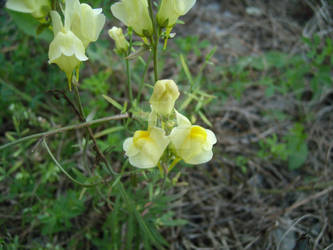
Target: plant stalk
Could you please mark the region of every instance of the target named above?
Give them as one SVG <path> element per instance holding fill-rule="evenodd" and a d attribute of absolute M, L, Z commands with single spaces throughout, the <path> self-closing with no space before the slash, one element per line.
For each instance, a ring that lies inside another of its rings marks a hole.
<path fill-rule="evenodd" d="M 128 118 L 128 114 L 127 113 L 119 115 L 113 116 L 112 116 L 94 120 L 88 122 L 84 122 L 79 124 L 72 125 L 60 128 L 45 132 L 35 134 L 24 137 L 11 142 L 0 146 L 0 150 L 2 150 L 6 148 L 23 142 L 28 140 L 46 137 L 52 135 L 70 130 L 78 129 L 91 126 L 92 125 L 105 122 L 112 120 L 118 120 L 126 118 Z"/>
<path fill-rule="evenodd" d="M 159 28 L 158 30 L 156 19 L 153 12 L 152 4 L 152 0 L 148 0 L 148 2 L 149 14 L 152 21 L 153 29 L 153 33 L 151 41 L 152 43 L 153 54 L 154 72 L 154 78 L 155 82 L 158 81 L 158 53 L 159 35 Z"/>

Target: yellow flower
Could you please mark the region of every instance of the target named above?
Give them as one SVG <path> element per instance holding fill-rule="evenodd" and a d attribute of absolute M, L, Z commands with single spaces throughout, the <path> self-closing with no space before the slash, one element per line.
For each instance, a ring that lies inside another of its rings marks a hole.
<path fill-rule="evenodd" d="M 196 1 L 197 0 L 162 0 L 159 10 L 157 14 L 157 20 L 160 26 L 163 27 L 170 27 L 174 26 L 176 22 L 179 17 L 184 15 L 192 8 Z"/>
<path fill-rule="evenodd" d="M 143 37 L 147 35 L 150 36 L 153 32 L 153 28 L 151 19 L 149 15 L 148 8 L 148 4 L 147 0 L 122 0 L 116 3 L 111 6 L 111 11 L 113 15 L 127 26 L 132 28 L 138 35 Z"/>
<path fill-rule="evenodd" d="M 217 142 L 215 134 L 212 131 L 196 125 L 192 125 L 188 119 L 184 116 L 176 112 L 178 126 L 174 128 L 171 132 L 169 136 L 172 146 L 175 151 L 175 153 L 187 163 L 196 165 L 197 164 L 201 164 L 207 162 L 212 158 L 213 154 L 212 149 L 213 145 Z"/>
<path fill-rule="evenodd" d="M 176 84 L 173 80 L 160 80 L 155 83 L 153 93 L 150 99 L 150 103 L 152 107 L 152 110 L 157 112 L 158 113 L 163 115 L 167 115 L 170 114 L 174 107 L 175 102 L 179 96 L 179 93 L 178 88 Z"/>
<path fill-rule="evenodd" d="M 110 29 L 109 29 L 108 33 L 111 38 L 115 41 L 116 46 L 116 50 L 120 52 L 124 52 L 126 53 L 128 49 L 129 45 L 129 44 L 125 37 L 124 37 L 122 29 L 114 26 Z"/>
<path fill-rule="evenodd" d="M 6 7 L 14 11 L 31 14 L 33 17 L 38 18 L 42 18 L 46 16 L 51 9 L 51 5 L 50 0 L 8 0 L 6 4 Z"/>
<path fill-rule="evenodd" d="M 123 144 L 123 148 L 126 154 L 129 158 L 130 164 L 138 168 L 151 168 L 156 166 L 164 151 L 169 143 L 169 140 L 164 131 L 160 128 L 153 127 L 145 131 L 139 130 L 135 132 L 134 136 L 126 139 Z"/>
<path fill-rule="evenodd" d="M 89 5 L 84 3 L 80 4 L 79 0 L 66 0 L 66 8 L 69 12 L 70 24 L 70 28 L 73 33 L 81 40 L 86 49 L 89 43 L 97 40 L 100 33 L 105 23 L 105 17 L 102 13 L 102 9 L 100 8 L 96 9 L 92 9 Z"/>
<path fill-rule="evenodd" d="M 50 43 L 48 57 L 49 55 L 49 63 L 55 63 L 65 72 L 69 82 L 69 87 L 73 71 L 79 65 L 81 61 L 85 61 L 89 59 L 85 56 L 85 49 L 80 39 L 76 37 L 74 33 L 68 29 L 68 24 L 65 17 L 65 27 L 63 26 L 60 15 L 55 11 L 51 11 L 51 15 L 53 27 L 54 37 L 53 41 Z"/>

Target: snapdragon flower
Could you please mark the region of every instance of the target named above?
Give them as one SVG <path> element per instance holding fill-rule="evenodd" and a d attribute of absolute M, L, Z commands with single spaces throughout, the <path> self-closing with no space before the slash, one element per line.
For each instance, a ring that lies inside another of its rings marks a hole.
<path fill-rule="evenodd" d="M 90 42 L 93 42 L 97 40 L 100 33 L 105 23 L 105 17 L 102 13 L 102 9 L 100 8 L 96 9 L 92 9 L 88 4 L 82 3 L 82 4 L 77 0 L 67 0 L 67 2 L 71 2 L 71 6 L 68 8 L 70 13 L 69 12 L 70 18 L 70 28 L 73 33 L 81 40 L 85 48 L 87 48 Z"/>
<path fill-rule="evenodd" d="M 102 9 L 92 9 L 88 4 L 80 4 L 79 0 L 65 0 L 64 21 L 64 26 L 61 20 L 59 13 L 55 11 L 51 11 L 52 25 L 53 26 L 54 38 L 49 47 L 49 63 L 56 63 L 66 74 L 70 90 L 71 88 L 71 82 L 73 70 L 79 66 L 81 61 L 85 61 L 89 59 L 85 54 L 85 50 L 91 41 L 96 41 L 105 23 L 105 16 L 101 13 Z"/>
<path fill-rule="evenodd" d="M 172 80 L 166 79 L 168 80 L 160 80 L 155 83 L 153 93 L 150 99 L 150 103 L 153 111 L 165 116 L 165 115 L 169 115 L 174 108 L 175 102 L 179 96 L 179 91 L 177 86 L 176 83 Z"/>
<path fill-rule="evenodd" d="M 147 0 L 122 0 L 116 3 L 111 6 L 111 11 L 113 15 L 127 26 L 132 28 L 138 35 L 144 37 L 153 33 L 153 27 L 151 19 L 149 15 L 148 8 L 148 4 Z"/>
<path fill-rule="evenodd" d="M 49 63 L 54 63 L 58 65 L 66 74 L 69 83 L 69 87 L 71 90 L 71 82 L 72 74 L 74 69 L 79 66 L 80 62 L 88 60 L 87 56 L 85 54 L 85 49 L 81 40 L 69 29 L 69 25 L 68 21 L 65 15 L 65 27 L 62 22 L 60 15 L 55 11 L 51 11 L 51 15 L 54 35 L 54 40 L 50 43 L 49 48 L 48 57 L 49 55 Z"/>
<path fill-rule="evenodd" d="M 157 14 L 157 20 L 160 26 L 163 27 L 170 27 L 174 26 L 176 22 L 179 17 L 185 15 L 194 5 L 196 1 L 197 0 L 162 0 L 159 10 Z"/>
<path fill-rule="evenodd" d="M 125 152 L 129 159 L 130 164 L 135 167 L 140 168 L 150 168 L 155 167 L 158 163 L 169 142 L 169 138 L 165 134 L 164 130 L 156 127 L 151 127 L 147 131 L 139 130 L 135 132 L 134 136 L 126 139 L 123 144 L 123 148 Z"/>
<path fill-rule="evenodd" d="M 195 165 L 204 163 L 210 161 L 213 155 L 212 149 L 213 145 L 217 142 L 215 134 L 210 130 L 197 125 L 192 125 L 188 119 L 184 116 L 177 112 L 176 113 L 177 123 L 177 127 L 173 128 L 169 136 L 171 143 L 173 149 L 178 157 L 182 158 L 186 163 Z"/>

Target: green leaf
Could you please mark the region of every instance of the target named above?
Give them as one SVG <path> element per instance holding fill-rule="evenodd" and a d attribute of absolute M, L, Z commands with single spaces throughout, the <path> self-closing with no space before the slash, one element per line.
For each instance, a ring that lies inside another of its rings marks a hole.
<path fill-rule="evenodd" d="M 36 38 L 38 38 L 48 41 L 46 42 L 51 42 L 53 38 L 53 34 L 52 34 L 51 30 L 47 29 L 40 30 L 40 34 L 37 34 L 37 31 L 40 26 L 40 23 L 34 18 L 29 14 L 23 13 L 7 10 L 11 17 L 20 29 L 25 33 Z"/>
<path fill-rule="evenodd" d="M 117 101 L 110 97 L 105 95 L 102 95 L 105 100 L 106 100 L 115 107 L 121 111 L 123 110 L 123 108 Z"/>
<path fill-rule="evenodd" d="M 183 55 L 184 54 L 180 54 L 180 58 L 181 64 L 185 73 L 185 74 L 189 81 L 192 87 L 194 84 L 194 83 L 191 72 L 190 71 Z"/>
<path fill-rule="evenodd" d="M 305 162 L 307 158 L 308 152 L 307 144 L 305 143 L 300 144 L 302 145 L 296 145 L 292 143 L 291 145 L 288 145 L 290 148 L 289 154 L 290 153 L 288 161 L 288 166 L 290 170 L 295 170 L 301 167 Z"/>
<path fill-rule="evenodd" d="M 204 122 L 204 123 L 210 127 L 212 127 L 212 124 L 204 114 L 204 112 L 203 114 L 200 110 L 199 113 L 198 111 L 199 115 Z"/>
<path fill-rule="evenodd" d="M 287 141 L 288 141 L 287 145 L 289 157 L 288 158 L 288 166 L 290 170 L 295 170 L 301 167 L 305 162 L 307 158 L 308 153 L 308 149 L 306 141 L 306 133 L 304 132 L 304 128 L 302 124 L 298 123 L 296 123 L 292 129 L 287 137 Z"/>

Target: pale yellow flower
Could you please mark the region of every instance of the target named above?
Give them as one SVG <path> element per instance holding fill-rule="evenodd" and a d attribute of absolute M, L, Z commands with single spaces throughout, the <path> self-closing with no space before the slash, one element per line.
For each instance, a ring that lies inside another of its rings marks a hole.
<path fill-rule="evenodd" d="M 176 112 L 177 120 L 177 127 L 173 128 L 169 136 L 171 143 L 172 147 L 177 155 L 179 157 L 183 159 L 186 163 L 195 165 L 204 163 L 210 161 L 213 155 L 212 149 L 213 145 L 217 142 L 215 134 L 210 130 L 197 125 L 192 125 L 188 119 L 184 116 Z"/>
<path fill-rule="evenodd" d="M 194 5 L 196 1 L 197 0 L 162 0 L 159 10 L 157 14 L 157 20 L 160 26 L 163 27 L 170 27 L 174 26 L 176 22 L 179 17 L 185 15 Z"/>
<path fill-rule="evenodd" d="M 174 107 L 175 102 L 179 96 L 179 92 L 178 88 L 176 84 L 173 80 L 160 80 L 155 83 L 153 93 L 150 99 L 150 103 L 152 107 L 152 111 L 153 110 L 162 115 L 166 115 L 170 114 Z"/>
<path fill-rule="evenodd" d="M 130 164 L 138 168 L 150 168 L 155 167 L 158 163 L 169 142 L 169 140 L 164 131 L 160 128 L 153 127 L 145 131 L 140 130 L 135 132 L 134 136 L 126 139 L 123 144 L 123 148 L 125 152 L 129 159 Z"/>
<path fill-rule="evenodd" d="M 46 16 L 51 9 L 51 4 L 50 0 L 8 0 L 6 4 L 6 7 L 14 11 L 31 14 L 33 17 L 38 18 L 42 18 Z"/>
<path fill-rule="evenodd" d="M 116 50 L 120 52 L 125 52 L 125 54 L 128 50 L 129 44 L 125 37 L 124 37 L 122 29 L 114 26 L 110 29 L 109 29 L 108 33 L 111 38 L 115 41 L 116 49 Z"/>
<path fill-rule="evenodd" d="M 111 11 L 113 15 L 127 26 L 132 28 L 137 34 L 144 37 L 147 34 L 149 37 L 153 32 L 153 28 L 151 19 L 149 15 L 148 8 L 148 4 L 147 0 L 122 0 L 116 3 L 111 6 Z"/>
<path fill-rule="evenodd" d="M 66 0 L 66 11 L 69 11 L 68 15 L 70 19 L 70 28 L 73 33 L 81 40 L 86 49 L 89 43 L 97 40 L 100 33 L 105 23 L 105 17 L 102 13 L 102 9 L 100 8 L 96 9 L 92 9 L 89 5 L 84 3 L 80 4 L 79 0 Z"/>
<path fill-rule="evenodd" d="M 54 35 L 55 36 L 52 42 L 50 43 L 48 55 L 49 57 L 49 63 L 55 63 L 65 72 L 70 85 L 70 82 L 73 70 L 79 65 L 81 61 L 85 61 L 89 59 L 85 56 L 85 49 L 81 41 L 73 32 L 68 29 L 68 24 L 65 18 L 65 27 L 63 26 L 60 15 L 55 11 L 51 11 L 51 15 Z"/>

